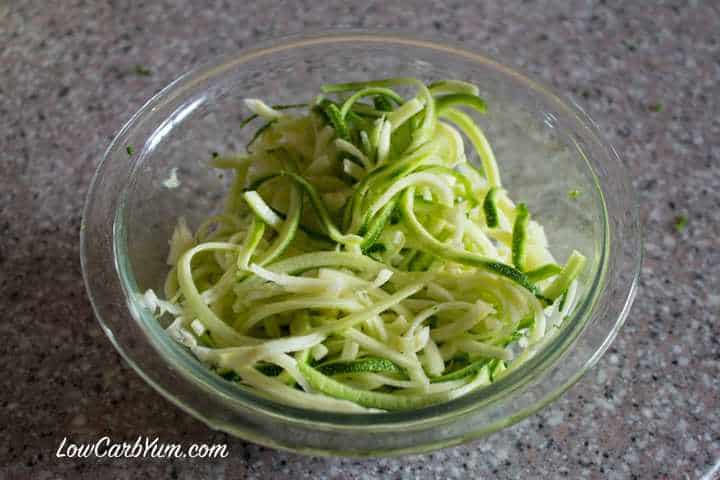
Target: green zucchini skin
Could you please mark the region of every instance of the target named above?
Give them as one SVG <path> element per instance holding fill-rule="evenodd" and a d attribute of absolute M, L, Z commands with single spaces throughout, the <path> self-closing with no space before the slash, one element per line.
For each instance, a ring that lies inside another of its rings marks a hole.
<path fill-rule="evenodd" d="M 487 193 L 483 201 L 483 210 L 485 215 L 486 223 L 489 228 L 494 228 L 498 227 L 499 223 L 499 219 L 496 202 L 496 197 L 499 191 L 499 188 L 491 188 Z"/>
<path fill-rule="evenodd" d="M 514 266 L 520 271 L 523 271 L 526 257 L 527 245 L 527 230 L 530 218 L 529 210 L 524 203 L 519 203 L 516 209 L 516 218 L 513 226 L 512 241 L 512 258 Z"/>
<path fill-rule="evenodd" d="M 341 361 L 337 361 L 321 364 L 313 367 L 322 374 L 330 376 L 340 374 L 363 373 L 382 373 L 405 374 L 404 370 L 388 359 L 376 357 L 366 357 L 361 359 L 347 362 Z"/>

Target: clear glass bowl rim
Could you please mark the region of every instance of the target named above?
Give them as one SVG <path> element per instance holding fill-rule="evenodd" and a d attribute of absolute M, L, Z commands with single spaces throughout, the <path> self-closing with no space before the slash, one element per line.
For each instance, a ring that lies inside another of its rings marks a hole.
<path fill-rule="evenodd" d="M 120 198 L 113 229 L 113 260 L 132 318 L 143 326 L 158 354 L 205 394 L 218 395 L 258 413 L 312 428 L 346 431 L 355 429 L 384 431 L 443 423 L 500 402 L 558 361 L 582 332 L 591 315 L 603 284 L 610 247 L 607 220 L 604 227 L 602 255 L 589 290 L 569 324 L 553 341 L 516 371 L 484 389 L 446 403 L 411 411 L 364 415 L 319 412 L 288 406 L 263 398 L 227 382 L 203 367 L 166 335 L 154 318 L 138 304 L 136 297 L 137 287 L 125 252 L 122 212 L 124 202 Z M 483 64 L 521 81 L 571 115 L 600 138 L 594 123 L 587 114 L 574 103 L 560 98 L 549 89 L 524 75 L 489 58 L 469 51 L 444 39 L 441 43 L 416 36 L 407 36 L 375 31 L 331 31 L 312 34 L 290 36 L 262 43 L 231 56 L 227 56 L 182 75 L 151 98 L 122 128 L 108 148 L 94 175 L 87 197 L 83 217 L 84 226 L 93 196 L 103 193 L 96 190 L 103 166 L 116 150 L 125 148 L 117 140 L 158 105 L 185 89 L 203 82 L 212 81 L 213 75 L 245 62 L 280 51 L 286 51 L 330 42 L 341 43 L 363 42 L 381 44 L 404 45 L 443 52 Z M 626 318 L 634 297 L 642 259 L 642 250 L 636 200 L 631 207 L 638 232 L 635 272 L 624 297 L 621 313 L 605 339 L 577 372 L 538 401 L 502 419 L 486 425 L 480 430 L 465 435 L 457 441 L 464 441 L 511 425 L 544 407 L 577 382 L 587 370 L 593 366 L 609 346 Z M 259 443 L 275 447 L 289 448 L 260 437 L 209 421 L 207 414 L 179 401 L 169 388 L 145 371 L 114 335 L 95 298 L 87 269 L 85 228 L 81 228 L 81 260 L 86 287 L 98 321 L 116 349 L 139 375 L 173 403 L 213 427 L 222 429 Z M 419 451 L 457 443 L 451 438 L 440 443 L 421 445 L 408 451 Z M 621 167 L 622 162 L 613 148 L 598 140 L 608 147 L 614 161 Z M 313 450 L 313 453 L 333 453 L 331 448 L 325 451 Z M 399 451 L 375 453 L 405 453 Z"/>

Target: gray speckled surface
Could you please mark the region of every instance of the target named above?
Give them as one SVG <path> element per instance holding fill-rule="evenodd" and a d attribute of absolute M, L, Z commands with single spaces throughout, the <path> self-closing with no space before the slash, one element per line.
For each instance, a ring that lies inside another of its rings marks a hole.
<path fill-rule="evenodd" d="M 0 2 L 0 312 L 0 359 L 3 365 L 0 395 L 0 478 L 378 478 L 694 478 L 718 476 L 720 457 L 720 224 L 720 29 L 720 9 L 715 2 L 563 2 L 541 1 L 477 3 L 456 1 L 419 4 L 411 8 L 398 3 L 360 2 L 348 9 L 307 1 L 243 5 L 247 2 L 138 1 L 64 1 Z M 78 230 L 84 193 L 103 149 L 130 114 L 167 82 L 208 57 L 251 45 L 254 40 L 288 32 L 344 25 L 438 32 L 493 53 L 506 52 L 505 61 L 574 96 L 596 118 L 629 165 L 639 194 L 646 239 L 646 256 L 638 297 L 625 327 L 598 366 L 555 404 L 511 428 L 467 445 L 421 456 L 374 460 L 309 458 L 262 448 L 213 432 L 160 397 L 122 362 L 96 324 L 82 285 L 78 255 Z M 53 454 L 66 434 L 72 438 L 130 440 L 138 435 L 159 436 L 162 442 L 227 442 L 232 456 L 224 461 L 98 460 L 56 460 Z M 687 215 L 690 224 L 680 234 L 673 226 L 677 215 Z M 135 75 L 136 63 L 152 69 L 152 76 Z"/>

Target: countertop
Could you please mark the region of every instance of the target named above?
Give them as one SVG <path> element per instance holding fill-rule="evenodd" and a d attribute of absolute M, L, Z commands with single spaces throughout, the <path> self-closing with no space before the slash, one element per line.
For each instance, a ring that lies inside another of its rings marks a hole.
<path fill-rule="evenodd" d="M 0 364 L 0 477 L 5 478 L 510 478 L 717 478 L 720 465 L 720 174 L 720 8 L 716 2 L 688 1 L 628 2 L 618 1 L 431 2 L 413 4 L 375 1 L 327 4 L 323 2 L 133 1 L 30 0 L 0 3 L 0 313 Z M 401 29 L 445 36 L 491 54 L 502 54 L 505 61 L 575 98 L 598 122 L 629 167 L 639 198 L 645 238 L 645 258 L 637 299 L 622 331 L 598 365 L 556 403 L 512 427 L 470 444 L 425 455 L 363 460 L 309 457 L 271 450 L 217 433 L 170 404 L 133 372 L 113 349 L 94 318 L 81 278 L 78 241 L 83 199 L 95 167 L 112 136 L 143 102 L 175 77 L 203 61 L 280 34 L 340 26 Z M 181 443 L 227 443 L 231 457 L 223 460 L 57 459 L 55 453 L 62 439 L 97 439 L 105 435 L 117 441 L 131 441 L 140 435 Z M 686 228 L 675 228 L 679 216 L 688 220 Z"/>

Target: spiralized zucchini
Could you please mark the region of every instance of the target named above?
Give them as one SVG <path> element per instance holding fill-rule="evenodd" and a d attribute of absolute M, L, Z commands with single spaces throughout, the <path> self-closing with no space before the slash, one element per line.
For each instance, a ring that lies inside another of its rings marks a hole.
<path fill-rule="evenodd" d="M 368 412 L 417 408 L 457 398 L 492 382 L 514 369 L 542 346 L 572 310 L 585 257 L 574 251 L 565 266 L 558 265 L 549 250 L 544 232 L 524 204 L 515 205 L 501 185 L 498 165 L 487 138 L 469 113 L 486 113 L 487 107 L 474 85 L 449 79 L 427 85 L 409 77 L 368 82 L 326 85 L 313 103 L 271 106 L 258 99 L 245 100 L 251 113 L 240 128 L 259 123 L 245 154 L 215 155 L 210 165 L 235 172 L 222 214 L 212 216 L 193 233 L 181 218 L 170 240 L 164 301 L 149 290 L 141 298 L 156 315 L 173 317 L 167 332 L 226 380 L 241 383 L 274 400 L 299 407 L 329 411 Z M 477 156 L 479 168 L 468 160 Z"/>

